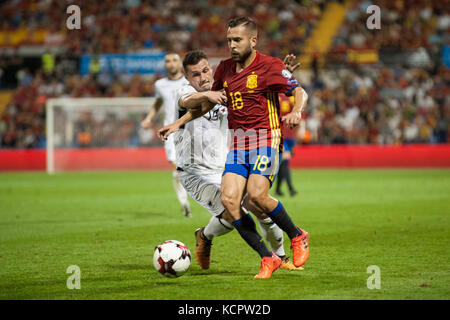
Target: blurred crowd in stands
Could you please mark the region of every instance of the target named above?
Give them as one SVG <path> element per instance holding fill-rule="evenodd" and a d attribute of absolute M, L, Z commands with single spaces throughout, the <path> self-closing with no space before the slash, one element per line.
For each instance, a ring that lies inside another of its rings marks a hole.
<path fill-rule="evenodd" d="M 308 90 L 310 94 L 306 116 L 306 127 L 311 136 L 298 138 L 307 143 L 335 144 L 340 143 L 364 144 L 441 143 L 449 141 L 450 102 L 448 98 L 450 94 L 450 73 L 448 68 L 442 66 L 433 72 L 420 68 L 406 69 L 399 66 L 393 69 L 387 68 L 359 67 L 341 69 L 327 73 L 312 83 Z"/>
<path fill-rule="evenodd" d="M 258 49 L 263 53 L 281 58 L 290 52 L 299 56 L 305 41 L 320 19 L 328 1 L 322 0 L 230 0 L 148 0 L 63 1 L 55 0 L 11 0 L 0 3 L 0 30 L 14 30 L 20 28 L 37 29 L 46 28 L 48 32 L 44 44 L 67 48 L 66 53 L 56 57 L 49 53 L 42 55 L 42 68 L 31 71 L 27 66 L 20 67 L 20 57 L 0 57 L 0 88 L 6 88 L 12 76 L 17 83 L 10 102 L 0 114 L 0 148 L 32 148 L 45 146 L 45 102 L 52 97 L 150 97 L 154 95 L 153 82 L 164 75 L 156 75 L 152 78 L 136 75 L 127 78 L 117 74 L 95 73 L 81 77 L 76 67 L 67 68 L 65 56 L 78 57 L 83 54 L 173 51 L 182 53 L 195 48 L 202 48 L 211 57 L 225 57 L 229 56 L 225 36 L 225 25 L 230 17 L 247 15 L 256 18 L 260 29 Z M 389 66 L 379 63 L 368 65 L 341 64 L 337 67 L 327 63 L 322 69 L 304 81 L 305 70 L 300 70 L 297 74 L 310 97 L 305 116 L 307 130 L 298 136 L 299 142 L 324 144 L 347 143 L 399 144 L 404 143 L 444 143 L 449 141 L 450 93 L 450 73 L 448 68 L 440 63 L 439 51 L 443 45 L 450 43 L 450 15 L 448 2 L 440 0 L 381 0 L 376 3 L 382 7 L 382 29 L 369 31 L 366 27 L 368 1 L 355 0 L 335 38 L 328 59 L 343 57 L 348 48 L 390 49 L 400 52 L 422 48 L 427 58 L 418 64 L 398 63 Z M 82 29 L 78 31 L 66 31 L 67 4 L 78 4 L 82 9 Z M 131 130 L 130 145 L 151 145 L 159 143 L 154 135 L 143 135 L 139 129 L 139 121 L 134 121 L 135 128 Z M 19 66 L 14 75 L 4 71 L 14 64 Z"/>
<path fill-rule="evenodd" d="M 227 54 L 227 44 L 225 40 L 225 25 L 230 17 L 250 15 L 256 19 L 261 31 L 260 44 L 261 48 L 266 48 L 268 54 L 279 56 L 281 47 L 286 51 L 299 54 L 301 46 L 320 16 L 326 1 L 322 0 L 261 0 L 257 1 L 237 0 L 110 0 L 102 1 L 10 0 L 1 5 L 1 29 L 8 30 L 24 27 L 38 29 L 52 27 L 47 37 L 48 42 L 64 44 L 72 54 L 80 54 L 97 52 L 106 53 L 123 53 L 162 48 L 163 50 L 181 52 L 200 47 L 207 52 L 215 52 L 222 56 Z M 80 5 L 82 17 L 82 29 L 78 32 L 71 32 L 67 37 L 66 22 L 66 7 L 70 4 Z"/>
<path fill-rule="evenodd" d="M 365 48 L 380 49 L 385 48 L 404 49 L 411 49 L 437 47 L 442 44 L 448 44 L 450 40 L 449 28 L 450 26 L 450 9 L 448 1 L 436 0 L 410 0 L 406 1 L 392 0 L 381 0 L 377 1 L 355 1 L 352 6 L 347 12 L 346 19 L 334 40 L 334 50 L 344 50 L 347 48 Z M 364 9 L 373 3 L 381 7 L 381 22 L 382 28 L 375 30 L 369 30 L 366 26 L 367 15 Z"/>

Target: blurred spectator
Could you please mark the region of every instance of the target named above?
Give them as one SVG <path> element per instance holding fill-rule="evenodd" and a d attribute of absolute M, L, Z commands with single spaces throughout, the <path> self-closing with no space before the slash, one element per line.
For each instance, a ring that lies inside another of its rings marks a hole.
<path fill-rule="evenodd" d="M 23 58 L 0 56 L 0 88 L 14 89 L 13 98 L 0 117 L 0 147 L 31 148 L 45 146 L 45 104 L 48 98 L 58 97 L 148 97 L 154 94 L 153 84 L 161 75 L 150 78 L 135 75 L 127 76 L 100 71 L 98 60 L 94 58 L 89 68 L 90 74 L 82 77 L 78 74 L 76 62 L 81 54 L 123 53 L 146 51 L 176 51 L 182 53 L 195 48 L 201 48 L 211 57 L 224 57 L 229 55 L 224 33 L 228 19 L 239 15 L 248 15 L 255 18 L 260 28 L 258 48 L 262 53 L 281 57 L 288 53 L 301 54 L 302 47 L 321 17 L 328 1 L 323 0 L 262 0 L 258 1 L 240 0 L 111 0 L 107 1 L 9 0 L 0 2 L 0 29 L 13 32 L 44 30 L 43 44 L 50 49 L 41 57 L 41 69 L 33 70 L 25 66 Z M 310 97 L 306 112 L 306 130 L 299 139 L 302 143 L 352 143 L 357 144 L 444 143 L 449 141 L 450 94 L 449 89 L 450 76 L 449 69 L 435 62 L 442 46 L 449 43 L 450 14 L 447 0 L 381 0 L 377 2 L 382 12 L 381 30 L 374 31 L 366 28 L 366 9 L 370 2 L 355 0 L 333 42 L 331 52 L 326 58 L 340 66 L 319 70 L 319 52 L 314 53 L 312 82 L 302 82 Z M 92 114 L 81 116 L 76 126 L 74 143 L 81 146 L 102 146 L 107 138 L 113 145 L 150 145 L 158 143 L 153 131 L 141 131 L 138 120 L 122 119 L 112 116 L 101 118 Z M 346 62 L 347 49 L 391 50 L 396 53 L 412 52 L 407 58 L 388 67 L 381 64 L 357 67 Z M 68 3 L 79 5 L 82 9 L 82 29 L 74 32 L 65 29 L 65 8 Z M 64 47 L 67 52 L 55 56 L 50 48 Z M 10 43 L 7 34 L 3 40 L 9 49 Z"/>
<path fill-rule="evenodd" d="M 392 69 L 367 66 L 356 70 L 344 69 L 339 71 L 323 72 L 324 81 L 315 81 L 306 88 L 310 93 L 310 97 L 306 112 L 306 128 L 311 134 L 313 143 L 351 143 L 355 144 L 364 143 L 386 144 L 447 142 L 450 110 L 449 88 L 450 70 L 443 66 L 438 70 L 438 74 L 433 76 L 431 72 L 421 68 L 411 69 L 397 68 L 395 74 Z M 446 85 L 442 82 L 442 78 L 447 79 Z M 445 90 L 447 97 L 442 95 Z"/>
<path fill-rule="evenodd" d="M 52 75 L 55 69 L 55 55 L 47 51 L 46 53 L 42 55 L 42 68 L 43 72 L 47 75 Z"/>

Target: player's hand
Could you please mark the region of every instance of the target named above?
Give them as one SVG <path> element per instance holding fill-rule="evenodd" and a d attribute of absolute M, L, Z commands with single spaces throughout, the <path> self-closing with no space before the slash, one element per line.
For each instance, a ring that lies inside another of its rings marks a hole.
<path fill-rule="evenodd" d="M 179 126 L 173 123 L 172 123 L 158 130 L 157 134 L 159 138 L 163 141 L 168 140 L 166 139 L 170 136 L 169 135 L 179 130 Z"/>
<path fill-rule="evenodd" d="M 208 97 L 208 100 L 212 103 L 216 104 L 225 105 L 227 104 L 227 97 L 224 89 L 220 91 L 210 91 L 207 93 Z"/>
<path fill-rule="evenodd" d="M 283 61 L 288 71 L 292 73 L 300 66 L 300 62 L 298 62 L 297 57 L 293 54 L 288 54 L 284 59 L 284 61 Z"/>
<path fill-rule="evenodd" d="M 281 120 L 288 126 L 292 129 L 300 124 L 301 118 L 301 113 L 303 111 L 299 111 L 301 112 L 296 113 L 291 112 L 283 117 L 282 118 Z"/>
<path fill-rule="evenodd" d="M 145 119 L 142 121 L 141 122 L 141 127 L 145 129 L 150 129 L 152 127 L 152 123 L 151 120 Z"/>

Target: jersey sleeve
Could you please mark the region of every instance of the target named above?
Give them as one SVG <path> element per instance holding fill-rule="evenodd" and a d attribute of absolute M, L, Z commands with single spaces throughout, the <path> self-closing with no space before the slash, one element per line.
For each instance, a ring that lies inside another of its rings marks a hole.
<path fill-rule="evenodd" d="M 176 108 L 179 109 L 185 109 L 181 107 L 180 108 L 179 101 L 180 99 L 192 93 L 196 92 L 196 91 L 193 87 L 189 85 L 186 85 L 177 90 L 176 95 Z"/>
<path fill-rule="evenodd" d="M 267 73 L 267 85 L 270 91 L 281 93 L 285 93 L 287 97 L 288 96 L 292 95 L 292 92 L 295 88 L 300 86 L 297 80 L 292 74 L 292 73 L 287 70 L 283 62 L 279 59 L 275 59 L 273 64 L 271 64 Z"/>
<path fill-rule="evenodd" d="M 155 98 L 158 99 L 162 99 L 160 84 L 160 82 L 156 81 L 154 86 L 155 90 Z"/>
<path fill-rule="evenodd" d="M 222 79 L 223 73 L 223 64 L 221 60 L 214 74 L 214 82 L 211 89 L 213 91 L 218 91 L 222 89 L 223 89 L 223 83 Z"/>

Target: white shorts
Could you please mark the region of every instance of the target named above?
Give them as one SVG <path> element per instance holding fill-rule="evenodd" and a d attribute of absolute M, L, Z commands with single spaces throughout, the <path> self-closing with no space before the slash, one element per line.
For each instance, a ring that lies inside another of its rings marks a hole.
<path fill-rule="evenodd" d="M 174 139 L 173 133 L 172 135 L 170 135 L 164 143 L 164 147 L 166 155 L 167 160 L 170 162 L 176 162 L 176 155 Z"/>
<path fill-rule="evenodd" d="M 180 182 L 190 197 L 212 214 L 214 216 L 220 215 L 225 209 L 221 201 L 221 183 L 222 175 L 221 173 L 207 174 L 202 175 L 190 173 L 185 171 L 183 171 L 178 174 Z"/>

